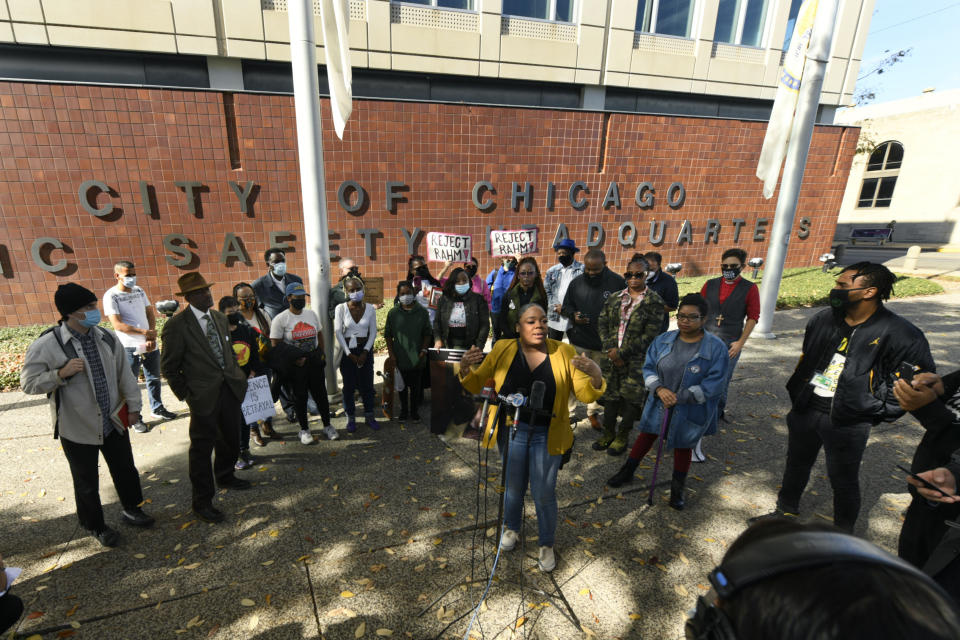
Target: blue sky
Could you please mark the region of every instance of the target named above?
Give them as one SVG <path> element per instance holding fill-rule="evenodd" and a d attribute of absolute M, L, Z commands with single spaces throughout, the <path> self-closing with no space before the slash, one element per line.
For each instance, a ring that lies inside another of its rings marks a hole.
<path fill-rule="evenodd" d="M 871 22 L 858 79 L 857 90 L 868 88 L 877 95 L 872 104 L 919 95 L 925 88 L 934 87 L 939 91 L 960 87 L 960 0 L 877 0 Z M 864 76 L 873 69 L 888 55 L 885 51 L 893 52 L 913 47 L 905 59 L 883 73 Z"/>

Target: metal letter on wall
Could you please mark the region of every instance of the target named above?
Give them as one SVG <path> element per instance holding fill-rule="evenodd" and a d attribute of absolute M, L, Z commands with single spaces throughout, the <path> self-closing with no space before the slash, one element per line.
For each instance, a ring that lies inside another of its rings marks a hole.
<path fill-rule="evenodd" d="M 31 249 L 31 255 L 36 265 L 46 271 L 53 273 L 59 272 L 66 268 L 67 264 L 67 260 L 63 258 L 52 264 L 43 259 L 42 254 L 42 250 L 47 246 L 52 247 L 51 254 L 53 250 L 63 250 L 64 246 L 60 241 L 52 237 L 39 237 L 33 243 Z"/>
<path fill-rule="evenodd" d="M 630 220 L 621 224 L 618 230 L 618 240 L 622 247 L 631 247 L 635 245 L 637 234 L 636 226 Z"/>
<path fill-rule="evenodd" d="M 417 249 L 422 231 L 421 231 L 420 227 L 415 227 L 411 233 L 405 228 L 401 228 L 401 230 L 407 245 L 407 251 L 409 255 L 414 255 L 417 253 Z"/>
<path fill-rule="evenodd" d="M 755 223 L 754 227 L 753 236 L 753 241 L 762 241 L 765 239 L 766 227 L 768 223 L 768 218 L 758 218 Z"/>
<path fill-rule="evenodd" d="M 366 193 L 360 184 L 352 180 L 348 180 L 341 183 L 337 192 L 337 199 L 340 206 L 348 213 L 354 214 L 362 210 L 366 202 Z M 350 190 L 357 192 L 357 200 L 355 204 L 350 205 L 348 199 Z"/>
<path fill-rule="evenodd" d="M 524 186 L 521 191 L 517 182 L 511 182 L 511 208 L 516 212 L 519 208 L 519 200 L 523 200 L 525 211 L 532 211 L 532 187 L 530 182 L 524 182 Z"/>
<path fill-rule="evenodd" d="M 409 186 L 401 181 L 387 181 L 385 186 L 386 192 L 385 208 L 389 213 L 396 214 L 397 204 L 409 202 L 402 192 L 409 191 Z"/>
<path fill-rule="evenodd" d="M 669 187 L 667 191 L 667 201 L 669 206 L 674 209 L 680 208 L 684 204 L 685 198 L 685 188 L 681 182 L 674 182 Z"/>
<path fill-rule="evenodd" d="M 803 239 L 807 238 L 810 234 L 811 220 L 809 217 L 801 217 L 799 223 L 799 227 L 797 233 L 798 238 Z"/>
<path fill-rule="evenodd" d="M 282 231 L 273 231 L 268 233 L 268 248 L 288 249 L 293 247 L 292 243 L 285 241 L 281 241 L 280 238 L 295 238 L 293 231 L 280 230 Z"/>
<path fill-rule="evenodd" d="M 364 229 L 358 229 L 359 234 L 364 237 L 365 245 L 365 254 L 368 259 L 375 259 L 376 252 L 375 249 L 375 238 L 382 235 L 381 231 L 376 228 L 368 228 Z"/>
<path fill-rule="evenodd" d="M 226 233 L 220 259 L 221 264 L 228 266 L 231 259 L 237 260 L 244 263 L 251 263 L 250 259 L 244 248 L 241 240 L 232 232 Z"/>
<path fill-rule="evenodd" d="M 581 181 L 576 181 L 571 186 L 568 192 L 568 200 L 571 206 L 576 210 L 580 211 L 587 207 L 589 203 L 587 198 L 577 199 L 577 192 L 582 191 L 586 194 L 591 193 L 585 182 Z"/>
<path fill-rule="evenodd" d="M 239 201 L 241 212 L 245 214 L 249 213 L 249 199 L 253 190 L 256 185 L 255 181 L 247 181 L 242 189 L 236 181 L 229 181 L 229 184 Z"/>
<path fill-rule="evenodd" d="M 601 206 L 605 211 L 611 204 L 617 209 L 621 209 L 621 200 L 619 187 L 616 181 L 612 181 L 609 185 Z"/>
<path fill-rule="evenodd" d="M 707 243 L 713 242 L 714 244 L 718 244 L 719 233 L 721 229 L 721 225 L 719 221 L 715 219 L 708 219 L 706 223 L 706 230 L 704 236 L 704 242 Z"/>
<path fill-rule="evenodd" d="M 555 194 L 555 184 L 552 182 L 548 182 L 547 190 L 546 195 L 546 206 L 547 210 L 552 211 L 554 210 Z"/>
<path fill-rule="evenodd" d="M 164 236 L 162 241 L 164 248 L 172 253 L 176 254 L 179 258 L 174 257 L 169 255 L 165 257 L 169 264 L 173 266 L 179 267 L 188 265 L 193 259 L 193 254 L 188 247 L 191 242 L 184 234 L 174 234 L 169 234 Z"/>
<path fill-rule="evenodd" d="M 680 245 L 684 243 L 692 243 L 693 237 L 692 227 L 689 220 L 683 220 L 682 226 L 677 238 L 677 244 Z"/>
<path fill-rule="evenodd" d="M 734 235 L 733 242 L 738 244 L 741 231 L 741 229 L 745 224 L 745 220 L 740 218 L 735 218 L 731 221 L 734 226 Z"/>
<path fill-rule="evenodd" d="M 569 232 L 565 223 L 559 223 L 551 247 L 556 246 L 561 240 L 569 238 Z"/>
<path fill-rule="evenodd" d="M 174 184 L 178 187 L 183 189 L 187 197 L 188 207 L 188 212 L 193 215 L 197 215 L 198 211 L 197 202 L 199 195 L 196 191 L 204 186 L 201 182 L 193 181 L 175 181 Z"/>
<path fill-rule="evenodd" d="M 79 195 L 81 207 L 86 211 L 98 217 L 104 217 L 113 212 L 114 206 L 111 201 L 107 203 L 101 208 L 95 207 L 93 203 L 97 200 L 95 190 L 109 194 L 111 188 L 103 182 L 98 180 L 88 180 L 81 184 L 79 190 Z"/>
<path fill-rule="evenodd" d="M 144 211 L 148 216 L 153 217 L 154 213 L 150 190 L 150 184 L 146 181 L 139 181 L 139 186 L 141 197 L 142 206 Z"/>
<path fill-rule="evenodd" d="M 642 209 L 652 208 L 654 206 L 655 198 L 654 199 L 655 190 L 650 182 L 643 182 L 638 185 L 635 194 L 635 200 L 637 205 Z"/>
<path fill-rule="evenodd" d="M 667 222 L 665 221 L 658 222 L 651 220 L 650 225 L 649 240 L 650 244 L 656 245 L 663 244 Z"/>
<path fill-rule="evenodd" d="M 491 198 L 484 200 L 480 199 L 484 189 L 494 196 L 496 192 L 491 182 L 484 180 L 476 182 L 472 191 L 472 200 L 474 205 L 479 211 L 484 212 L 490 211 L 495 205 L 495 201 Z"/>
<path fill-rule="evenodd" d="M 586 246 L 587 248 L 602 247 L 605 240 L 605 231 L 602 224 L 593 222 L 588 224 Z"/>

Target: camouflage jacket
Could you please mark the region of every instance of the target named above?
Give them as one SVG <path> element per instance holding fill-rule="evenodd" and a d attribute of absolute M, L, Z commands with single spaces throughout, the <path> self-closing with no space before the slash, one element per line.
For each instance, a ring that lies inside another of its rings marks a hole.
<path fill-rule="evenodd" d="M 603 400 L 618 400 L 622 398 L 629 398 L 642 407 L 646 394 L 642 371 L 648 347 L 656 336 L 660 334 L 666 312 L 664 300 L 658 294 L 648 287 L 644 298 L 628 320 L 619 354 L 626 366 L 617 369 L 607 357 L 602 358 L 603 375 L 609 386 Z M 624 290 L 610 295 L 605 302 L 599 318 L 598 327 L 602 343 L 602 350 L 605 355 L 610 349 L 618 347 L 618 331 L 620 326 L 622 295 L 630 295 Z"/>

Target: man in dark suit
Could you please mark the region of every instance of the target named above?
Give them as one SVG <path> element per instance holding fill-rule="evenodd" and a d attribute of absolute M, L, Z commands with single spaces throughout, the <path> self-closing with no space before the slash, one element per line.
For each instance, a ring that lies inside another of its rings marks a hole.
<path fill-rule="evenodd" d="M 225 516 L 211 504 L 215 493 L 214 475 L 218 486 L 239 490 L 251 488 L 250 482 L 236 477 L 233 469 L 239 453 L 239 426 L 242 422 L 241 405 L 246 393 L 247 381 L 234 356 L 229 339 L 230 332 L 226 316 L 212 309 L 213 301 L 208 282 L 198 272 L 190 272 L 178 278 L 179 293 L 190 304 L 165 323 L 162 334 L 161 370 L 174 394 L 189 405 L 191 412 L 190 426 L 189 473 L 192 486 L 193 510 L 200 519 L 210 522 L 221 522 Z M 215 452 L 215 460 L 211 467 L 211 452 Z"/>
<path fill-rule="evenodd" d="M 264 258 L 268 268 L 268 272 L 256 280 L 252 286 L 259 302 L 263 305 L 264 310 L 271 319 L 284 310 L 288 308 L 289 304 L 285 293 L 287 285 L 291 283 L 302 283 L 302 278 L 296 275 L 288 273 L 284 251 L 275 247 L 265 251 Z"/>

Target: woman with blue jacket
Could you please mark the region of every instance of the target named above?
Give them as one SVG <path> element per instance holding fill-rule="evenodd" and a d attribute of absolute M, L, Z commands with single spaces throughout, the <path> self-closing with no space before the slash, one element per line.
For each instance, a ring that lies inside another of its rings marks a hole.
<path fill-rule="evenodd" d="M 640 422 L 640 433 L 623 467 L 606 482 L 610 487 L 619 487 L 631 480 L 640 461 L 651 448 L 660 433 L 665 410 L 671 410 L 665 445 L 674 450 L 674 468 L 669 506 L 681 511 L 685 505 L 683 494 L 686 478 L 691 464 L 692 448 L 702 436 L 716 433 L 719 405 L 729 359 L 728 350 L 723 341 L 702 329 L 708 310 L 706 301 L 698 294 L 687 294 L 680 302 L 677 314 L 678 329 L 661 334 L 650 344 L 643 369 L 644 383 L 653 401 L 647 401 Z"/>

